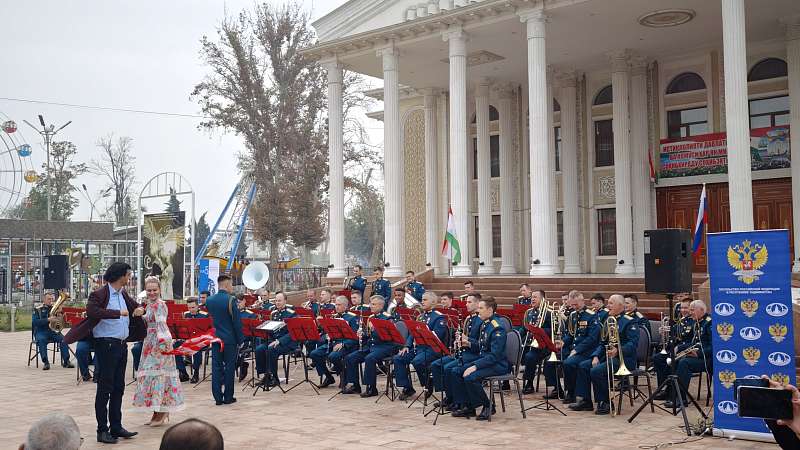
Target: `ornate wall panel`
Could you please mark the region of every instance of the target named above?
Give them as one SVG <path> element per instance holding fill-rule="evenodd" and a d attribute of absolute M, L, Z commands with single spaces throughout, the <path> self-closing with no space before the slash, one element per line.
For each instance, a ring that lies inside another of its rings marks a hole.
<path fill-rule="evenodd" d="M 403 129 L 404 143 L 404 172 L 405 240 L 405 248 L 406 268 L 417 272 L 425 269 L 425 259 L 425 206 L 426 202 L 425 191 L 425 174 L 424 170 L 425 152 L 425 137 L 424 110 L 418 109 L 407 114 Z"/>

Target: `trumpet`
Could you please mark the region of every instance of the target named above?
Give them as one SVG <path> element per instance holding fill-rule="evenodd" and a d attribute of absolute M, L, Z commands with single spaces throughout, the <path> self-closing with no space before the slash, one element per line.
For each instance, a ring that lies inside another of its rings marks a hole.
<path fill-rule="evenodd" d="M 609 397 L 609 402 L 614 403 L 610 401 L 613 397 L 613 385 L 614 377 L 631 375 L 625 364 L 621 340 L 619 334 L 619 328 L 617 319 L 610 315 L 606 320 L 607 336 L 608 340 L 607 349 L 607 353 L 616 347 L 619 360 L 620 361 L 618 370 L 612 373 L 612 358 L 607 354 L 607 370 Z M 616 415 L 618 411 L 613 411 L 612 417 Z"/>

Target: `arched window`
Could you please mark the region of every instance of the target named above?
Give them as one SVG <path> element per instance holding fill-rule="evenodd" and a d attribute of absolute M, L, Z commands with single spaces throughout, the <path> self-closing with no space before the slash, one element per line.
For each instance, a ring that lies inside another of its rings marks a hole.
<path fill-rule="evenodd" d="M 685 72 L 675 77 L 669 84 L 666 91 L 667 94 L 672 94 L 705 89 L 706 86 L 703 80 L 698 74 L 691 72 Z"/>
<path fill-rule="evenodd" d="M 489 121 L 495 121 L 499 120 L 499 112 L 495 107 L 490 105 L 489 108 Z M 473 114 L 471 121 L 471 124 L 476 124 L 477 119 L 477 115 Z"/>
<path fill-rule="evenodd" d="M 748 75 L 748 81 L 753 81 L 764 80 L 774 78 L 784 77 L 788 75 L 787 63 L 779 58 L 766 58 L 753 66 Z"/>
<path fill-rule="evenodd" d="M 595 97 L 593 102 L 593 106 L 596 106 L 613 103 L 613 95 L 612 86 L 608 85 L 600 90 Z"/>

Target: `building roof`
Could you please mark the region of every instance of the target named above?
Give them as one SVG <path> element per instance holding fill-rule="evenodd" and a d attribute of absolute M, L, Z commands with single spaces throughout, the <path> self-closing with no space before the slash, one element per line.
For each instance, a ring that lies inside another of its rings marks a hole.
<path fill-rule="evenodd" d="M 67 239 L 97 241 L 104 240 L 113 240 L 113 222 L 74 222 L 4 219 L 0 219 L 0 239 Z"/>

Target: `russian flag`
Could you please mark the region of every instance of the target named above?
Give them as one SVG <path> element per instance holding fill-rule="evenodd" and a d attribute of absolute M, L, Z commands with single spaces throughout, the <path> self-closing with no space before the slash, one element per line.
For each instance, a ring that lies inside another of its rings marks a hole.
<path fill-rule="evenodd" d="M 708 213 L 708 204 L 706 194 L 706 186 L 704 184 L 702 189 L 694 233 L 693 242 L 693 254 L 696 255 L 699 251 L 703 238 L 704 229 L 706 228 L 708 219 L 707 215 Z"/>

